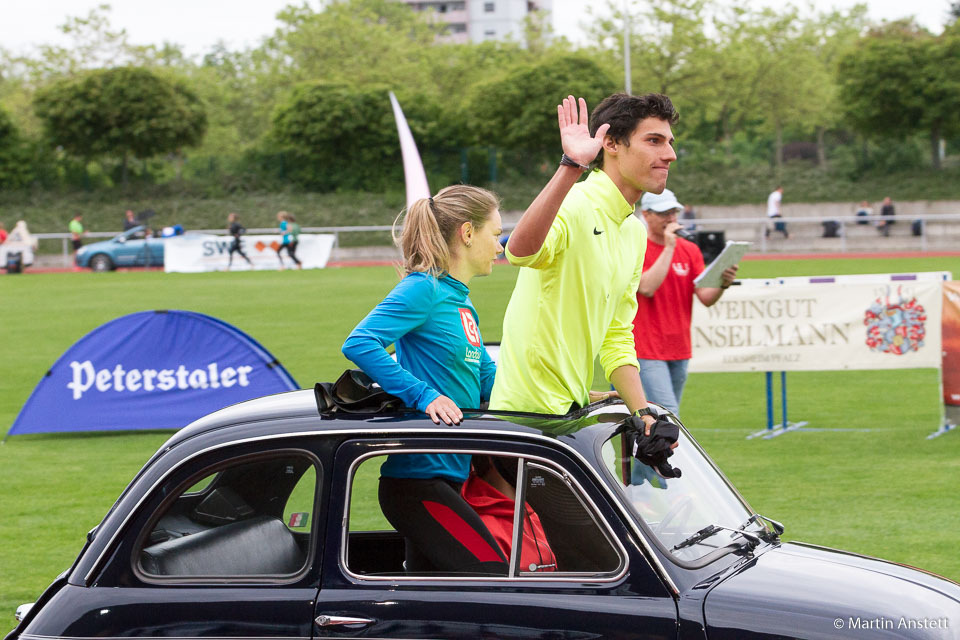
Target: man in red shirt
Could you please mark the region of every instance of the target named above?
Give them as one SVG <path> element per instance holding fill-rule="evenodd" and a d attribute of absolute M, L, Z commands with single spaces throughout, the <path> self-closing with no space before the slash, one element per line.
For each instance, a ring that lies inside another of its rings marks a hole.
<path fill-rule="evenodd" d="M 704 270 L 703 256 L 697 244 L 676 236 L 676 230 L 683 228 L 676 218 L 684 208 L 668 188 L 660 194 L 644 193 L 641 200 L 642 215 L 648 230 L 647 244 L 642 275 L 637 295 L 638 311 L 634 321 L 634 337 L 642 385 L 649 399 L 677 414 L 687 374 L 687 367 L 691 352 L 690 330 L 694 295 L 706 306 L 714 305 L 736 278 L 737 264 L 722 273 L 722 286 L 718 288 L 696 287 L 693 280 Z"/>

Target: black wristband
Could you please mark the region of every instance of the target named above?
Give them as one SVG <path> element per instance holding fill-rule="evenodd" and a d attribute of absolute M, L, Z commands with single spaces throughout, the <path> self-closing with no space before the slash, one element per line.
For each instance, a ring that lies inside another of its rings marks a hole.
<path fill-rule="evenodd" d="M 632 415 L 639 417 L 643 416 L 648 415 L 657 420 L 658 417 L 654 410 L 648 406 L 634 412 Z"/>
<path fill-rule="evenodd" d="M 561 157 L 560 164 L 562 165 L 574 167 L 578 168 L 582 171 L 585 171 L 589 170 L 589 166 L 581 164 L 564 153 Z"/>

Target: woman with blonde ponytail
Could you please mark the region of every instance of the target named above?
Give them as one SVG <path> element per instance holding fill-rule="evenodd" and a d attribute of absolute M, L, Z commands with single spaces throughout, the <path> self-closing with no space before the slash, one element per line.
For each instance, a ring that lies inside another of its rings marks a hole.
<path fill-rule="evenodd" d="M 502 228 L 497 195 L 476 187 L 455 184 L 412 204 L 404 217 L 402 232 L 394 237 L 403 254 L 403 279 L 357 326 L 343 344 L 342 352 L 388 392 L 400 398 L 408 406 L 426 413 L 436 424 L 458 425 L 463 417 L 461 407 L 477 407 L 490 396 L 496 368 L 482 343 L 477 314 L 469 297 L 469 283 L 474 276 L 488 275 L 502 248 L 499 241 Z M 477 515 L 460 496 L 460 489 L 470 472 L 470 456 L 450 454 L 400 454 L 389 456 L 381 468 L 379 499 L 384 515 L 405 538 L 407 571 L 464 571 L 506 574 L 506 560 L 496 542 Z M 392 343 L 396 348 L 396 362 L 385 350 Z M 474 531 L 464 536 L 463 523 Z"/>

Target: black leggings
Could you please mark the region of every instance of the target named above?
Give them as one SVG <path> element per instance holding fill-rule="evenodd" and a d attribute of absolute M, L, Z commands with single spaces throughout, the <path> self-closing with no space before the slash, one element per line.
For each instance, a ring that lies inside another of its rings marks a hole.
<path fill-rule="evenodd" d="M 233 255 L 235 252 L 240 254 L 244 259 L 250 262 L 250 260 L 241 248 L 241 244 L 239 238 L 235 238 L 233 242 L 229 248 L 229 263 L 232 263 Z"/>
<path fill-rule="evenodd" d="M 496 542 L 478 515 L 460 496 L 460 483 L 440 478 L 426 479 L 401 479 L 381 477 L 379 487 L 379 503 L 386 518 L 405 538 L 405 563 L 407 572 L 461 572 L 506 575 L 508 563 Z"/>
<path fill-rule="evenodd" d="M 286 248 L 289 256 L 297 265 L 301 265 L 301 261 L 296 257 L 296 251 L 298 243 L 297 241 L 293 241 L 288 244 L 282 244 L 277 250 L 278 258 L 282 261 L 281 251 Z"/>

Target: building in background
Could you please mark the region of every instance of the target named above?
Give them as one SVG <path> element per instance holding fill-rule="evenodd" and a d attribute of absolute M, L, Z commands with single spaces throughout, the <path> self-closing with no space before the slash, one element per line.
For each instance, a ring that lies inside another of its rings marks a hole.
<path fill-rule="evenodd" d="M 511 39 L 518 42 L 524 42 L 524 27 L 527 16 L 536 11 L 545 11 L 547 20 L 551 19 L 552 0 L 453 0 L 449 1 L 437 0 L 401 0 L 416 11 L 433 12 L 437 21 L 448 24 L 447 33 L 442 37 L 444 41 L 457 43 L 476 42 Z"/>

